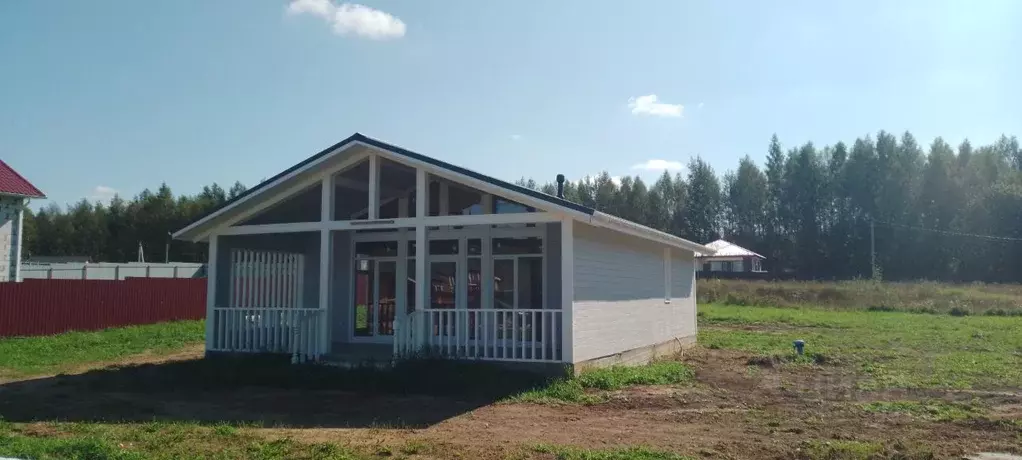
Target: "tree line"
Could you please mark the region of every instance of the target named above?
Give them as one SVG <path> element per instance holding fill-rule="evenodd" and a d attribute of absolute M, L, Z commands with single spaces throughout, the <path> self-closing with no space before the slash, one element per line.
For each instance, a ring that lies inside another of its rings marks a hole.
<path fill-rule="evenodd" d="M 923 148 L 908 131 L 899 137 L 884 131 L 859 138 L 849 145 L 842 142 L 820 148 L 811 143 L 785 148 L 775 134 L 768 144 L 765 164 L 760 166 L 748 156 L 740 159 L 736 168 L 719 175 L 699 156 L 690 161 L 685 174 L 665 172 L 649 186 L 639 176 L 614 179 L 606 172 L 564 184 L 566 199 L 703 244 L 721 237 L 768 257 L 763 266 L 773 272 L 791 271 L 803 279 L 846 279 L 880 274 L 888 280 L 925 279 L 959 281 L 1022 282 L 1022 240 L 1022 207 L 1022 155 L 1017 138 L 1003 136 L 991 145 L 975 147 L 966 140 L 954 148 L 939 137 Z M 95 261 L 136 261 L 140 242 L 148 260 L 162 260 L 168 244 L 170 261 L 205 261 L 205 245 L 170 240 L 169 234 L 217 208 L 246 189 L 237 182 L 228 191 L 213 183 L 194 196 L 174 196 L 165 183 L 155 192 L 146 190 L 129 201 L 116 196 L 108 205 L 84 200 L 63 209 L 53 203 L 36 213 L 26 212 L 24 235 L 28 255 L 87 255 Z M 556 184 L 522 179 L 518 183 L 554 195 Z M 874 225 L 876 262 L 871 262 L 871 221 Z"/>
<path fill-rule="evenodd" d="M 991 145 L 975 147 L 967 140 L 954 148 L 938 136 L 924 149 L 908 131 L 899 137 L 884 131 L 856 139 L 850 146 L 842 142 L 820 148 L 811 143 L 785 148 L 775 134 L 767 147 L 766 164 L 762 167 L 746 155 L 735 169 L 718 176 L 708 163 L 697 156 L 688 163 L 687 174 L 665 172 L 650 186 L 639 177 L 625 177 L 616 182 L 607 172 L 565 184 L 565 198 L 696 242 L 707 243 L 721 237 L 765 256 L 764 267 L 773 272 L 792 271 L 801 279 L 846 279 L 878 276 L 890 280 L 917 280 L 1022 282 L 1022 155 L 1017 138 L 1003 136 Z M 518 183 L 554 195 L 557 186 L 523 179 Z M 875 240 L 875 265 L 871 257 L 871 222 Z"/>
<path fill-rule="evenodd" d="M 227 191 L 215 183 L 204 187 L 201 192 L 193 196 L 182 195 L 176 197 L 164 182 L 155 192 L 146 189 L 129 201 L 115 195 L 108 204 L 83 199 L 63 209 L 54 202 L 35 213 L 26 210 L 23 232 L 24 258 L 35 256 L 87 256 L 94 262 L 125 262 L 138 260 L 140 246 L 146 262 L 162 262 L 166 259 L 179 262 L 202 262 L 208 258 L 206 245 L 172 240 L 170 234 L 218 208 L 247 189 L 238 181 Z"/>

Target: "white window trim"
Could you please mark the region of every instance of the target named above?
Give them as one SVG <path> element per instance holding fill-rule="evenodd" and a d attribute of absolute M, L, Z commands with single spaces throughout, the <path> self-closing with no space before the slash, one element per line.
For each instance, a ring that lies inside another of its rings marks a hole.
<path fill-rule="evenodd" d="M 665 247 L 664 250 L 664 275 L 665 295 L 664 304 L 670 304 L 672 296 L 671 287 L 671 279 L 672 275 L 671 262 L 671 251 L 669 247 Z"/>

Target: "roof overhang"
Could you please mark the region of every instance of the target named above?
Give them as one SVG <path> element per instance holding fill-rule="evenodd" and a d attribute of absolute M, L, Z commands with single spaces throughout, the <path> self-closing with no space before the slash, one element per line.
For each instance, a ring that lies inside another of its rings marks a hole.
<path fill-rule="evenodd" d="M 0 191 L 0 196 L 6 196 L 18 198 L 29 199 L 44 199 L 47 197 L 44 195 L 32 195 L 13 193 L 8 192 Z"/>

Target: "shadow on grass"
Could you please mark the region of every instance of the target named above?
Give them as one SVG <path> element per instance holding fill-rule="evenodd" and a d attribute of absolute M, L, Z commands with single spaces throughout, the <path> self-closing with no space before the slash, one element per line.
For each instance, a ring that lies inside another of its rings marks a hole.
<path fill-rule="evenodd" d="M 106 368 L 77 375 L 65 375 L 0 385 L 0 417 L 11 422 L 51 421 L 120 423 L 124 422 L 175 421 L 206 424 L 222 422 L 260 426 L 422 428 L 545 384 L 550 377 L 485 363 L 471 363 L 443 360 L 421 360 L 404 363 L 392 369 L 363 368 L 349 369 L 312 365 L 291 365 L 286 358 L 275 356 L 254 356 L 198 359 L 165 363 Z"/>

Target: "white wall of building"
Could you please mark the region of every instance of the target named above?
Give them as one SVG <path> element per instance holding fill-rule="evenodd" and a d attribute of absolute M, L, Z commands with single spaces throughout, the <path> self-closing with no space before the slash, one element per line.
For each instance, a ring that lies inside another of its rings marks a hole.
<path fill-rule="evenodd" d="M 19 246 L 21 242 L 20 234 L 21 230 L 22 206 L 22 199 L 9 196 L 0 196 L 0 282 L 9 281 L 16 281 L 18 277 L 18 268 L 20 260 Z"/>
<path fill-rule="evenodd" d="M 671 248 L 669 303 L 666 283 L 664 250 L 666 246 L 612 231 L 576 222 L 574 226 L 574 247 L 573 362 L 581 362 L 666 342 L 676 338 L 693 338 L 696 332 L 696 319 L 694 253 L 676 248 Z"/>

